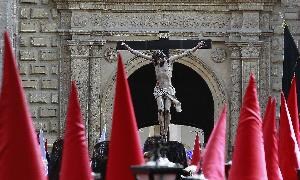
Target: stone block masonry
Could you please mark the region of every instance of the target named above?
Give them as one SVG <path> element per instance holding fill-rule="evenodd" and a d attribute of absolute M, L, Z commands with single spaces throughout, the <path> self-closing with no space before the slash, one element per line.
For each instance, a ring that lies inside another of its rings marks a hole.
<path fill-rule="evenodd" d="M 45 132 L 49 143 L 53 143 L 59 135 L 59 94 L 58 71 L 59 63 L 58 59 L 59 45 L 58 46 L 59 38 L 57 34 L 59 15 L 52 1 L 44 0 L 18 0 L 19 28 L 19 32 L 18 36 L 19 40 L 18 49 L 18 57 L 20 73 L 22 77 L 23 86 L 26 92 L 35 126 L 37 129 L 42 128 Z"/>

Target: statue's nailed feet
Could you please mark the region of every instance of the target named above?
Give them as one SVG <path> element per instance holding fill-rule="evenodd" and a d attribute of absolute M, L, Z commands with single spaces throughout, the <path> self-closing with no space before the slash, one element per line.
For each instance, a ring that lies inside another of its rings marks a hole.
<path fill-rule="evenodd" d="M 177 112 L 181 112 L 182 111 L 181 104 L 179 101 L 175 103 L 175 108 Z"/>

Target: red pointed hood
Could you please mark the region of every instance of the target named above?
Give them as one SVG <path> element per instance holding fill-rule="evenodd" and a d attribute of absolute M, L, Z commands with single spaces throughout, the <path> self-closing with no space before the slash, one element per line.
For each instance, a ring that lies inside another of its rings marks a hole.
<path fill-rule="evenodd" d="M 79 102 L 77 88 L 75 82 L 73 81 L 71 86 L 71 90 L 70 94 L 66 120 L 66 128 L 64 137 L 64 141 L 62 159 L 62 163 L 60 175 L 60 180 L 70 180 L 68 179 L 77 180 L 92 180 L 91 172 L 92 172 L 90 167 L 87 143 L 86 144 L 85 128 L 83 124 L 83 120 Z"/>
<path fill-rule="evenodd" d="M 281 93 L 281 104 L 280 117 L 279 138 L 279 143 L 278 147 L 279 151 L 279 164 L 283 178 L 288 180 L 291 179 L 297 179 L 297 173 L 296 169 L 299 169 L 300 162 L 300 158 L 299 148 L 297 143 L 290 116 L 286 103 L 283 93 Z"/>
<path fill-rule="evenodd" d="M 1 88 L 0 103 L 0 138 L 1 136 L 0 145 L 0 180 L 11 180 L 24 179 L 24 178 L 32 180 L 42 180 L 46 178 L 42 163 L 41 154 L 38 144 L 37 137 L 33 126 L 31 117 L 23 89 L 12 48 L 10 42 L 8 33 L 4 33 L 4 45 L 3 68 L 3 79 Z"/>
<path fill-rule="evenodd" d="M 299 116 L 298 109 L 297 94 L 296 83 L 296 79 L 295 74 L 294 76 L 291 83 L 291 87 L 289 93 L 287 105 L 289 110 L 292 123 L 293 127 L 297 142 L 299 148 L 300 140 L 299 123 Z"/>
<path fill-rule="evenodd" d="M 271 180 L 283 180 L 281 172 L 279 168 L 278 155 L 278 135 L 276 125 L 276 99 L 272 100 L 272 98 L 270 97 L 267 105 L 265 114 L 263 122 L 263 134 L 264 142 L 265 154 L 267 169 L 268 179 Z"/>
<path fill-rule="evenodd" d="M 192 156 L 191 165 L 195 165 L 196 166 L 200 165 L 201 155 L 201 149 L 199 135 L 197 132 L 194 143 L 194 147 Z"/>
<path fill-rule="evenodd" d="M 229 174 L 229 180 L 267 180 L 267 176 L 265 159 L 263 142 L 262 131 L 262 123 L 260 115 L 260 110 L 257 95 L 256 85 L 254 76 L 251 74 L 248 86 L 246 89 L 240 114 L 237 130 L 235 143 L 233 155 L 232 164 Z"/>
<path fill-rule="evenodd" d="M 138 132 L 130 91 L 127 80 L 127 78 L 121 56 L 122 55 L 118 54 L 118 65 L 116 83 L 116 90 L 114 102 L 113 117 L 112 124 L 112 128 L 109 147 L 109 154 L 107 167 L 106 180 L 115 180 L 119 179 L 134 180 L 134 177 L 130 169 L 130 165 L 140 165 L 144 163 L 143 155 L 140 143 Z"/>
<path fill-rule="evenodd" d="M 208 179 L 220 180 L 224 180 L 225 178 L 225 156 L 226 134 L 226 112 L 227 110 L 225 105 L 221 113 L 218 121 L 211 134 L 206 147 L 205 150 L 205 154 L 203 158 L 202 171 L 203 169 L 204 176 Z"/>

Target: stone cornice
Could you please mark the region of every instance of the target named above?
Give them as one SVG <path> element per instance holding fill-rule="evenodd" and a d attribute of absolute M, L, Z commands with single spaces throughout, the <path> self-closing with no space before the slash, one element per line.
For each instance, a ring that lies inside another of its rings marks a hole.
<path fill-rule="evenodd" d="M 55 2 L 99 2 L 105 4 L 111 4 L 109 3 L 120 4 L 132 3 L 136 4 L 145 3 L 157 4 L 161 3 L 176 4 L 188 3 L 201 4 L 206 3 L 210 4 L 221 3 L 232 3 L 236 4 L 247 3 L 275 3 L 278 1 L 276 0 L 122 0 L 120 3 L 120 0 L 52 0 Z"/>
<path fill-rule="evenodd" d="M 278 0 L 159 0 L 124 0 L 120 2 L 116 0 L 53 0 L 57 5 L 57 9 L 90 9 L 106 11 L 120 11 L 124 12 L 131 11 L 212 11 L 217 10 L 221 11 L 236 10 L 269 10 Z"/>

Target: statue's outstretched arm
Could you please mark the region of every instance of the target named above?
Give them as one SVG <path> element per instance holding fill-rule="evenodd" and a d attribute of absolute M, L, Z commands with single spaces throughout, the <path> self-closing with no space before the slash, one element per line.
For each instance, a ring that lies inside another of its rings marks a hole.
<path fill-rule="evenodd" d="M 168 59 L 171 61 L 175 61 L 190 54 L 191 53 L 195 52 L 196 50 L 204 46 L 204 41 L 200 41 L 194 48 L 190 49 L 189 49 L 185 51 L 181 54 L 172 56 Z"/>
<path fill-rule="evenodd" d="M 152 57 L 145 54 L 139 51 L 135 50 L 134 50 L 125 43 L 123 42 L 120 44 L 124 46 L 127 48 L 128 52 L 129 51 L 133 54 L 135 55 L 151 61 L 152 61 Z"/>

